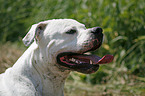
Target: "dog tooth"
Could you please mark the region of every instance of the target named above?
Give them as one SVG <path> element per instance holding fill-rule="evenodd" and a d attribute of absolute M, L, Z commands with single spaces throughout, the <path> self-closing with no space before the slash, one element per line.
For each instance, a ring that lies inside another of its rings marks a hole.
<path fill-rule="evenodd" d="M 92 60 L 90 60 L 90 64 L 93 64 Z"/>
<path fill-rule="evenodd" d="M 74 62 L 75 62 L 75 59 L 74 58 L 70 59 Z"/>
<path fill-rule="evenodd" d="M 74 62 L 79 63 L 77 60 Z"/>

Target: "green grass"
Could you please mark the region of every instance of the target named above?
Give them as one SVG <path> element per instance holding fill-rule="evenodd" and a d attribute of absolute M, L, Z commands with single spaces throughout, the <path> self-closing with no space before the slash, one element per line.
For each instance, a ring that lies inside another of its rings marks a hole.
<path fill-rule="evenodd" d="M 80 22 L 85 24 L 87 28 L 98 26 L 102 27 L 104 31 L 104 42 L 101 48 L 92 53 L 97 55 L 102 56 L 106 54 L 113 54 L 115 58 L 113 62 L 107 65 L 104 65 L 100 67 L 99 71 L 95 73 L 90 75 L 86 75 L 78 73 L 73 73 L 68 79 L 66 88 L 66 94 L 70 93 L 74 96 L 80 96 L 80 94 L 84 96 L 92 96 L 97 94 L 105 96 L 118 96 L 116 95 L 123 96 L 130 96 L 134 95 L 143 96 L 145 87 L 145 54 L 145 32 L 144 34 L 145 28 L 145 4 L 144 0 L 72 0 L 30 0 L 0 0 L 0 7 L 0 42 L 1 43 L 0 50 L 0 64 L 1 68 L 0 72 L 2 72 L 7 68 L 11 66 L 22 53 L 26 47 L 23 46 L 22 43 L 18 44 L 14 42 L 20 42 L 32 24 L 37 23 L 43 20 L 59 18 L 70 18 L 75 19 Z M 76 86 L 80 84 L 82 87 Z M 19 48 L 20 44 L 23 47 Z M 85 90 L 84 86 L 88 87 Z M 6 43 L 10 41 L 11 43 Z"/>

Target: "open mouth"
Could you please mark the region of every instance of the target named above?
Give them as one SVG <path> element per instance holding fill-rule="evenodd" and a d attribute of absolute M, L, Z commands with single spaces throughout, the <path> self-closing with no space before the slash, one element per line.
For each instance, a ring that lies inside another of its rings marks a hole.
<path fill-rule="evenodd" d="M 88 74 L 96 72 L 99 68 L 99 65 L 102 64 L 106 64 L 112 62 L 112 61 L 114 57 L 111 55 L 106 55 L 101 58 L 101 57 L 94 55 L 90 55 L 82 54 L 74 53 L 67 52 L 63 53 L 60 53 L 57 57 L 57 62 L 61 65 L 67 68 L 68 69 L 69 69 L 80 72 Z"/>
<path fill-rule="evenodd" d="M 106 55 L 101 58 L 101 57 L 94 55 L 89 55 L 85 54 L 85 52 L 92 51 L 96 50 L 97 49 L 101 46 L 101 42 L 97 42 L 99 41 L 98 39 L 94 39 L 91 45 L 93 45 L 89 48 L 88 49 L 88 50 L 83 53 L 79 53 L 65 52 L 58 54 L 57 59 L 57 63 L 62 66 L 66 68 L 67 69 L 73 70 L 76 71 L 83 73 L 89 74 L 92 73 L 96 72 L 99 68 L 99 65 L 102 64 L 106 64 L 112 62 L 114 58 L 112 55 Z"/>

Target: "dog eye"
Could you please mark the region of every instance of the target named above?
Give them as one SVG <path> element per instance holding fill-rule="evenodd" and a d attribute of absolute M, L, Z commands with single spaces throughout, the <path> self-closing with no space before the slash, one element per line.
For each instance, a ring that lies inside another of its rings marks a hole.
<path fill-rule="evenodd" d="M 68 34 L 72 34 L 76 33 L 76 30 L 74 29 L 72 29 L 66 32 Z"/>

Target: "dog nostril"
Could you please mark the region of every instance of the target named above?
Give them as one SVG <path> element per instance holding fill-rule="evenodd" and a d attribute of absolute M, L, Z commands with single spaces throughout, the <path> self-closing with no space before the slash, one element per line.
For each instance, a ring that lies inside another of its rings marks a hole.
<path fill-rule="evenodd" d="M 101 33 L 103 31 L 102 28 L 98 27 L 96 30 L 97 33 Z"/>
<path fill-rule="evenodd" d="M 94 29 L 93 27 L 92 33 L 102 33 L 103 29 L 99 27 L 95 27 Z"/>

